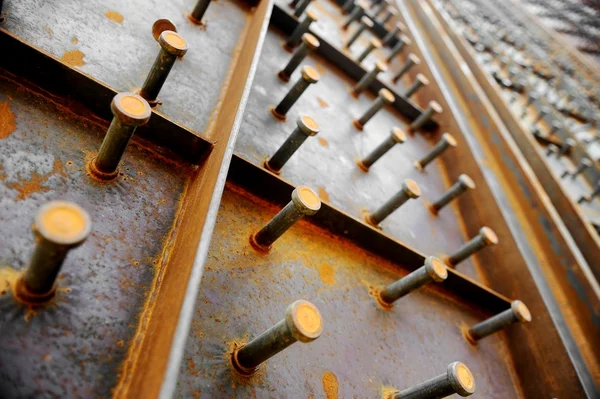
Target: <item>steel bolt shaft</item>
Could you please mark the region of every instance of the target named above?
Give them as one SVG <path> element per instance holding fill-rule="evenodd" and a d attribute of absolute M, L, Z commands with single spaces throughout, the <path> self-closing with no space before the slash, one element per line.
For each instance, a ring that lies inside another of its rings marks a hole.
<path fill-rule="evenodd" d="M 297 6 L 294 13 L 294 16 L 298 18 L 299 17 L 303 14 L 306 9 L 310 4 L 312 0 L 302 0 Z"/>
<path fill-rule="evenodd" d="M 315 50 L 320 46 L 320 42 L 310 33 L 306 33 L 302 35 L 302 45 L 301 45 L 285 67 L 285 68 L 278 73 L 278 77 L 285 82 L 289 81 L 292 74 L 300 64 L 304 60 L 308 54 Z"/>
<path fill-rule="evenodd" d="M 318 124 L 311 118 L 307 116 L 302 116 L 297 119 L 297 127 L 272 157 L 265 162 L 264 166 L 269 170 L 277 174 L 285 164 L 300 147 L 308 137 L 316 135 L 319 131 Z"/>
<path fill-rule="evenodd" d="M 54 201 L 44 205 L 37 214 L 34 221 L 34 232 L 37 239 L 37 243 L 29 264 L 26 270 L 17 283 L 15 294 L 19 299 L 29 303 L 43 303 L 50 299 L 54 296 L 56 288 L 55 282 L 65 259 L 70 250 L 82 244 L 87 238 L 91 230 L 91 221 L 87 212 L 79 206 L 71 202 L 63 201 Z"/>
<path fill-rule="evenodd" d="M 594 189 L 591 194 L 587 196 L 583 196 L 579 198 L 578 203 L 580 204 L 584 202 L 590 203 L 595 197 L 600 196 L 600 180 L 596 182 L 596 185 Z"/>
<path fill-rule="evenodd" d="M 407 99 L 417 92 L 420 88 L 429 84 L 428 80 L 425 76 L 421 74 L 417 74 L 416 78 L 412 85 L 408 88 L 404 94 L 404 95 Z"/>
<path fill-rule="evenodd" d="M 412 179 L 405 179 L 402 185 L 402 189 L 397 194 L 392 197 L 382 206 L 376 211 L 366 216 L 365 218 L 368 223 L 374 226 L 378 225 L 386 218 L 410 199 L 420 198 L 421 192 L 419 186 Z"/>
<path fill-rule="evenodd" d="M 404 35 L 400 35 L 398 42 L 396 44 L 392 49 L 389 55 L 386 60 L 388 64 L 392 62 L 395 57 L 407 46 L 411 45 L 412 43 L 411 39 Z"/>
<path fill-rule="evenodd" d="M 165 30 L 160 35 L 158 41 L 161 47 L 160 51 L 140 91 L 140 96 L 153 105 L 172 68 L 177 58 L 182 56 L 186 53 L 188 48 L 187 43 L 180 35 L 173 31 Z"/>
<path fill-rule="evenodd" d="M 259 231 L 251 236 L 250 241 L 253 247 L 258 250 L 265 252 L 269 250 L 274 242 L 293 225 L 304 216 L 314 214 L 321 208 L 321 202 L 317 194 L 311 189 L 305 186 L 298 186 L 292 193 L 290 202 L 265 226 Z"/>
<path fill-rule="evenodd" d="M 373 66 L 373 69 L 364 75 L 357 84 L 356 84 L 352 90 L 352 95 L 357 96 L 370 86 L 371 84 L 376 78 L 379 73 L 388 71 L 385 64 L 379 61 Z"/>
<path fill-rule="evenodd" d="M 146 124 L 150 118 L 151 114 L 151 109 L 148 103 L 141 97 L 133 93 L 124 92 L 116 95 L 111 102 L 111 110 L 114 116 L 103 141 L 98 154 L 89 164 L 89 171 L 92 176 L 102 180 L 114 180 L 118 175 L 118 166 L 127 146 L 137 127 Z"/>
<path fill-rule="evenodd" d="M 560 178 L 564 178 L 570 175 L 572 180 L 573 180 L 587 169 L 593 165 L 592 161 L 591 160 L 587 158 L 583 158 L 581 161 L 580 165 L 578 166 L 574 172 L 564 171 Z"/>
<path fill-rule="evenodd" d="M 370 18 L 366 16 L 361 17 L 361 22 L 360 24 L 357 28 L 355 32 L 348 41 L 344 47 L 349 48 L 359 37 L 364 31 L 368 29 L 372 29 L 374 25 Z"/>
<path fill-rule="evenodd" d="M 435 101 L 430 101 L 427 108 L 409 125 L 408 131 L 413 132 L 419 129 L 424 125 L 436 114 L 443 112 L 443 108 Z"/>
<path fill-rule="evenodd" d="M 316 14 L 310 10 L 306 12 L 304 19 L 300 22 L 296 28 L 292 33 L 286 42 L 284 46 L 285 50 L 291 51 L 299 45 L 302 39 L 303 34 L 308 32 L 310 25 L 318 19 Z"/>
<path fill-rule="evenodd" d="M 211 2 L 211 0 L 199 0 L 194 8 L 194 9 L 189 17 L 189 18 L 192 22 L 196 24 L 200 24 L 204 15 L 208 8 Z"/>
<path fill-rule="evenodd" d="M 398 83 L 396 82 L 403 77 L 413 66 L 421 64 L 420 63 L 420 59 L 415 55 L 411 53 L 410 53 L 407 58 L 406 62 L 405 63 L 400 69 L 397 73 L 392 79 L 393 83 Z M 418 82 L 418 78 L 416 82 L 414 83 Z M 424 75 L 419 75 L 422 76 Z"/>
<path fill-rule="evenodd" d="M 352 11 L 349 16 L 345 23 L 341 26 L 343 30 L 347 30 L 348 28 L 353 22 L 358 20 L 364 13 L 364 8 L 361 4 L 357 4 Z"/>
<path fill-rule="evenodd" d="M 431 210 L 436 214 L 448 204 L 453 200 L 459 197 L 463 193 L 469 190 L 475 189 L 475 183 L 469 176 L 465 174 L 461 174 L 457 182 L 445 193 L 437 200 L 433 202 L 430 206 Z"/>
<path fill-rule="evenodd" d="M 560 158 L 568 153 L 576 144 L 575 140 L 571 138 L 567 138 L 563 143 L 563 144 L 560 148 L 560 149 L 556 154 L 556 158 Z"/>
<path fill-rule="evenodd" d="M 244 375 L 251 375 L 255 373 L 260 365 L 267 360 L 285 349 L 294 343 L 298 341 L 305 343 L 313 341 L 321 335 L 323 327 L 323 323 L 321 315 L 317 307 L 310 302 L 303 300 L 298 300 L 287 307 L 284 319 L 248 343 L 235 350 L 232 354 L 232 364 L 235 370 Z"/>
<path fill-rule="evenodd" d="M 465 397 L 472 395 L 475 391 L 475 383 L 473 375 L 467 366 L 460 362 L 454 362 L 447 366 L 446 373 L 426 381 L 416 386 L 392 394 L 389 399 L 432 399 L 443 398 L 455 394 Z"/>
<path fill-rule="evenodd" d="M 487 227 L 482 227 L 479 231 L 478 235 L 465 244 L 454 253 L 448 257 L 448 264 L 455 266 L 475 253 L 487 246 L 498 244 L 498 238 L 494 231 Z"/>
<path fill-rule="evenodd" d="M 471 342 L 474 342 L 493 334 L 503 329 L 509 325 L 519 322 L 526 323 L 531 321 L 531 313 L 525 304 L 518 300 L 516 300 L 511 303 L 511 308 L 504 311 L 492 317 L 477 324 L 469 329 L 466 335 Z"/>
<path fill-rule="evenodd" d="M 304 66 L 302 69 L 302 76 L 294 85 L 286 95 L 276 107 L 271 109 L 272 114 L 277 118 L 284 121 L 286 115 L 289 110 L 309 86 L 314 83 L 318 82 L 320 76 L 319 75 L 316 70 L 309 66 Z"/>
<path fill-rule="evenodd" d="M 439 142 L 432 148 L 430 152 L 426 154 L 423 158 L 414 162 L 415 167 L 419 170 L 423 170 L 430 163 L 442 154 L 449 148 L 456 147 L 457 144 L 455 139 L 452 135 L 448 133 L 444 133 L 441 138 Z"/>
<path fill-rule="evenodd" d="M 387 46 L 393 39 L 394 37 L 404 30 L 406 30 L 406 26 L 402 23 L 401 22 L 397 22 L 392 30 L 390 30 L 387 34 L 382 40 L 383 45 Z"/>
<path fill-rule="evenodd" d="M 433 256 L 429 256 L 425 261 L 423 266 L 404 277 L 389 285 L 379 293 L 378 300 L 384 305 L 388 306 L 399 299 L 413 291 L 431 282 L 442 282 L 448 277 L 447 269 L 441 260 Z"/>
<path fill-rule="evenodd" d="M 360 63 L 361 62 L 375 49 L 377 49 L 381 47 L 381 42 L 377 39 L 372 39 L 370 42 L 368 47 L 366 47 L 364 51 L 357 57 L 357 61 Z"/>
<path fill-rule="evenodd" d="M 373 103 L 371 107 L 358 119 L 353 121 L 354 125 L 357 129 L 362 130 L 365 124 L 381 109 L 387 104 L 392 103 L 395 99 L 393 95 L 389 90 L 385 89 L 381 89 L 378 93 L 378 97 Z"/>
<path fill-rule="evenodd" d="M 342 14 L 345 15 L 346 15 L 352 11 L 356 5 L 354 1 L 355 0 L 346 0 L 346 1 L 342 7 Z"/>
<path fill-rule="evenodd" d="M 406 137 L 404 132 L 398 128 L 394 127 L 391 131 L 391 135 L 378 146 L 368 155 L 364 159 L 356 161 L 359 168 L 368 173 L 369 168 L 378 160 L 397 144 L 405 143 Z"/>

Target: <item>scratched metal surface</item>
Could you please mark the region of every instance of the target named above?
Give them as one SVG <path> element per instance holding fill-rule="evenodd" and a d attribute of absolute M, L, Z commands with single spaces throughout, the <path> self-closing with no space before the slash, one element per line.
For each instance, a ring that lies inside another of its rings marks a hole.
<path fill-rule="evenodd" d="M 297 224 L 277 241 L 269 255 L 260 254 L 250 247 L 247 237 L 277 213 L 277 208 L 233 186 L 227 186 L 220 209 L 181 369 L 176 398 L 238 397 L 279 398 L 324 397 L 323 377 L 325 373 L 334 373 L 338 384 L 338 398 L 378 398 L 383 387 L 405 388 L 442 373 L 449 362 L 461 360 L 470 367 L 477 382 L 477 391 L 472 398 L 522 398 L 503 333 L 490 337 L 474 348 L 461 335 L 461 325 L 474 323 L 484 317 L 465 304 L 430 289 L 421 290 L 404 297 L 390 312 L 379 308 L 370 294 L 370 288 L 385 285 L 406 274 L 405 270 L 303 221 Z M 306 299 L 314 302 L 323 315 L 324 331 L 320 338 L 309 344 L 296 343 L 267 362 L 262 372 L 247 380 L 232 374 L 226 355 L 231 343 L 256 336 L 281 319 L 288 304 L 298 299 Z"/>
<path fill-rule="evenodd" d="M 362 133 L 355 129 L 351 121 L 365 111 L 374 99 L 373 95 L 365 93 L 357 100 L 350 95 L 349 90 L 354 83 L 338 73 L 336 69 L 317 58 L 310 58 L 305 64 L 316 66 L 321 75 L 320 81 L 309 88 L 290 111 L 284 124 L 271 117 L 268 107 L 278 103 L 301 73 L 297 70 L 288 84 L 281 83 L 275 73 L 285 65 L 290 56 L 279 44 L 284 39 L 271 30 L 267 35 L 249 102 L 236 146 L 236 152 L 256 164 L 261 164 L 265 156 L 273 154 L 295 127 L 295 119 L 304 113 L 319 122 L 321 132 L 317 136 L 308 139 L 281 171 L 281 177 L 296 185 L 303 184 L 313 187 L 324 200 L 362 220 L 365 209 L 374 210 L 397 192 L 405 178 L 415 179 L 422 191 L 421 199 L 409 201 L 381 223 L 383 232 L 392 236 L 424 253 L 441 256 L 453 251 L 466 241 L 460 227 L 458 212 L 451 204 L 436 217 L 432 216 L 426 207 L 426 202 L 437 198 L 449 187 L 443 176 L 444 172 L 439 160 L 429 165 L 424 173 L 418 172 L 411 163 L 430 150 L 434 142 L 419 135 L 409 137 L 404 144 L 397 145 L 374 165 L 368 173 L 362 172 L 355 164 L 356 159 L 367 154 L 388 136 L 392 126 L 407 127 L 403 117 L 387 109 L 380 111 L 366 126 Z M 472 262 L 467 260 L 458 267 L 460 271 L 477 278 Z"/>
<path fill-rule="evenodd" d="M 140 89 L 160 49 L 151 32 L 152 25 L 157 19 L 168 18 L 175 24 L 183 38 L 187 40 L 189 49 L 186 55 L 177 61 L 157 99 L 164 103 L 155 109 L 175 121 L 203 134 L 207 128 L 223 87 L 228 82 L 227 73 L 238 42 L 248 17 L 247 7 L 243 3 L 232 0 L 212 1 L 205 16 L 206 29 L 202 29 L 189 21 L 186 16 L 196 4 L 194 0 L 153 1 L 139 0 L 135 1 L 97 0 L 83 2 L 72 0 L 53 2 L 34 0 L 4 2 L 8 18 L 3 27 L 24 39 L 118 90 L 127 91 Z"/>
<path fill-rule="evenodd" d="M 162 252 L 174 220 L 189 170 L 160 158 L 137 144 L 135 138 L 125 154 L 121 176 L 115 184 L 98 184 L 85 173 L 85 160 L 99 147 L 106 128 L 74 116 L 68 110 L 0 77 L 0 228 L 0 265 L 24 270 L 34 247 L 34 240 L 31 229 L 33 218 L 39 207 L 48 201 L 62 199 L 76 202 L 89 212 L 93 223 L 91 235 L 83 245 L 70 253 L 59 276 L 59 287 L 71 292 L 60 292 L 56 302 L 33 314 L 17 303 L 5 285 L 10 276 L 5 269 L 1 272 L 0 321 L 0 396 L 4 398 L 108 397 L 117 380 L 120 365 L 130 344 L 157 270 L 162 265 Z"/>

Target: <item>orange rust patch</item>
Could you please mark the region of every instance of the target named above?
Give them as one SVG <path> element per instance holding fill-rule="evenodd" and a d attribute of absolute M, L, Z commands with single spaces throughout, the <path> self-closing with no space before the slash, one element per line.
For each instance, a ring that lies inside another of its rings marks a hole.
<path fill-rule="evenodd" d="M 105 13 L 105 17 L 115 22 L 120 24 L 123 22 L 124 18 L 124 16 L 116 11 L 110 10 Z"/>
<path fill-rule="evenodd" d="M 322 108 L 327 108 L 329 106 L 328 103 L 319 97 L 317 97 L 317 100 L 319 104 Z"/>
<path fill-rule="evenodd" d="M 186 46 L 186 42 L 181 36 L 174 32 L 165 32 L 163 34 L 166 41 L 173 46 L 179 48 L 185 48 Z"/>
<path fill-rule="evenodd" d="M 322 65 L 317 63 L 315 66 L 315 67 L 319 73 L 319 74 L 324 75 L 325 75 L 327 71 Z"/>
<path fill-rule="evenodd" d="M 43 356 L 43 360 L 48 361 L 50 361 L 52 358 L 50 354 L 46 354 Z"/>
<path fill-rule="evenodd" d="M 302 329 L 310 333 L 318 331 L 321 326 L 322 322 L 321 317 L 313 307 L 306 304 L 301 304 L 297 309 L 297 320 L 300 325 Z"/>
<path fill-rule="evenodd" d="M 329 143 L 328 142 L 325 138 L 321 137 L 319 137 L 318 140 L 319 144 L 323 147 L 327 148 L 329 147 Z"/>
<path fill-rule="evenodd" d="M 44 230 L 55 236 L 61 237 L 65 239 L 71 239 L 81 234 L 87 224 L 83 214 L 69 207 L 56 207 L 43 214 L 40 220 L 40 227 L 44 227 Z"/>
<path fill-rule="evenodd" d="M 384 399 L 388 399 L 391 398 L 394 393 L 398 392 L 398 390 L 392 387 L 391 387 L 386 386 L 382 387 L 382 396 Z"/>
<path fill-rule="evenodd" d="M 121 106 L 128 112 L 133 115 L 138 116 L 144 114 L 146 111 L 146 106 L 142 100 L 136 96 L 124 96 L 121 100 Z"/>
<path fill-rule="evenodd" d="M 33 172 L 30 181 L 7 183 L 7 187 L 17 190 L 19 194 L 18 193 L 17 200 L 23 200 L 31 196 L 31 194 L 45 192 L 49 191 L 49 188 L 43 186 L 50 176 L 57 173 L 64 174 L 64 171 L 62 163 L 60 160 L 56 159 L 54 165 L 53 170 L 50 174 L 41 176 L 37 172 Z"/>
<path fill-rule="evenodd" d="M 117 346 L 119 347 L 123 347 L 125 343 L 124 340 L 120 340 L 117 342 Z"/>
<path fill-rule="evenodd" d="M 20 273 L 16 270 L 10 267 L 2 267 L 0 270 L 0 295 L 3 295 L 12 290 Z"/>
<path fill-rule="evenodd" d="M 324 187 L 319 186 L 318 189 L 318 194 L 322 201 L 330 202 L 329 196 L 327 192 Z"/>
<path fill-rule="evenodd" d="M 335 284 L 335 271 L 332 266 L 326 263 L 322 263 L 324 264 L 319 265 L 318 269 L 320 278 L 322 282 L 326 285 L 331 285 Z"/>
<path fill-rule="evenodd" d="M 82 66 L 86 64 L 83 60 L 83 59 L 85 55 L 84 53 L 78 50 L 75 50 L 71 51 L 66 51 L 61 58 L 61 61 L 69 65 L 74 67 L 78 67 Z"/>
<path fill-rule="evenodd" d="M 328 371 L 326 371 L 323 375 L 322 379 L 323 389 L 325 393 L 327 399 L 337 399 L 338 397 L 339 386 L 338 381 L 336 375 Z"/>
<path fill-rule="evenodd" d="M 16 129 L 15 114 L 11 111 L 9 103 L 5 101 L 0 102 L 0 139 L 4 139 L 10 136 Z"/>

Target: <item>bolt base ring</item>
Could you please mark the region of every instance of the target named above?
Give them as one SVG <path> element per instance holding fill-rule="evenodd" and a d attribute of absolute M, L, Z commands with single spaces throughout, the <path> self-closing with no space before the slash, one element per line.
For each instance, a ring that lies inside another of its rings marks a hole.
<path fill-rule="evenodd" d="M 202 21 L 195 19 L 191 13 L 187 14 L 186 12 L 187 16 L 187 17 L 193 24 L 198 25 L 202 27 L 204 27 L 207 25 Z"/>
<path fill-rule="evenodd" d="M 268 253 L 270 250 L 272 246 L 264 246 L 258 243 L 255 238 L 255 233 L 251 233 L 249 240 L 252 247 L 258 251 L 262 253 Z"/>
<path fill-rule="evenodd" d="M 240 364 L 237 355 L 240 349 L 244 347 L 246 345 L 243 345 L 238 348 L 234 350 L 231 356 L 231 363 L 234 370 L 241 375 L 245 377 L 247 377 L 251 376 L 257 372 L 259 370 L 260 366 L 258 366 L 254 368 L 246 368 Z"/>
<path fill-rule="evenodd" d="M 39 294 L 31 292 L 27 287 L 22 277 L 17 280 L 15 285 L 14 294 L 17 300 L 22 303 L 28 304 L 34 306 L 40 306 L 48 302 L 55 297 L 56 293 L 56 284 L 53 285 L 52 289 L 48 292 L 43 294 Z"/>
<path fill-rule="evenodd" d="M 281 171 L 282 170 L 276 170 L 271 167 L 268 161 L 268 157 L 267 156 L 263 158 L 262 163 L 263 167 L 269 171 L 277 175 L 280 175 Z"/>
<path fill-rule="evenodd" d="M 379 228 L 379 225 L 377 224 L 373 221 L 370 213 L 366 213 L 364 216 L 364 220 L 370 225 L 374 227 Z"/>
<path fill-rule="evenodd" d="M 470 333 L 468 329 L 464 329 L 466 330 L 463 330 L 463 336 L 468 343 L 475 346 L 478 344 L 477 340 L 474 339 Z"/>
<path fill-rule="evenodd" d="M 420 171 L 418 172 L 422 172 L 424 171 L 424 167 L 422 165 L 419 161 L 413 161 L 413 164 L 416 170 Z"/>
<path fill-rule="evenodd" d="M 369 167 L 366 166 L 362 161 L 363 160 L 358 159 L 357 161 L 356 159 L 356 164 L 362 171 L 366 173 L 369 172 Z"/>
<path fill-rule="evenodd" d="M 294 47 L 289 46 L 286 42 L 282 42 L 282 45 L 283 49 L 289 53 L 293 53 L 294 51 Z"/>
<path fill-rule="evenodd" d="M 272 115 L 279 121 L 286 121 L 286 115 L 284 115 L 280 114 L 276 111 L 274 106 L 272 106 L 268 109 L 270 109 Z"/>
<path fill-rule="evenodd" d="M 375 298 L 378 305 L 385 310 L 390 310 L 393 308 L 393 304 L 385 302 L 381 297 L 381 292 L 378 291 L 375 295 Z"/>
<path fill-rule="evenodd" d="M 364 125 L 363 125 L 356 119 L 355 118 L 352 122 L 355 128 L 361 131 L 363 131 Z"/>
<path fill-rule="evenodd" d="M 277 75 L 278 77 L 281 81 L 286 83 L 289 82 L 290 78 L 289 74 L 288 76 L 283 70 L 281 71 L 279 71 Z"/>
<path fill-rule="evenodd" d="M 439 210 L 432 206 L 434 205 L 430 204 L 429 204 L 426 206 L 432 215 L 437 216 L 439 212 Z"/>
<path fill-rule="evenodd" d="M 94 178 L 103 182 L 111 182 L 117 179 L 119 175 L 119 170 L 118 168 L 113 172 L 108 173 L 100 171 L 96 166 L 96 157 L 95 157 L 89 161 L 87 165 L 87 169 L 90 175 Z"/>

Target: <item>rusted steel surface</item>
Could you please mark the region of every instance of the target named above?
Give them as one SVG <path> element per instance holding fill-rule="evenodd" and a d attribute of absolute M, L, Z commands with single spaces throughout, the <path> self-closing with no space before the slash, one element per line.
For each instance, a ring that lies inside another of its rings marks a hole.
<path fill-rule="evenodd" d="M 468 304 L 434 290 L 427 289 L 412 293 L 398 302 L 392 310 L 382 310 L 371 295 L 373 288 L 387 284 L 406 274 L 406 270 L 306 222 L 300 222 L 278 241 L 268 255 L 259 254 L 249 245 L 248 236 L 270 219 L 280 208 L 229 185 L 224 194 L 188 341 L 176 397 L 324 397 L 380 397 L 383 387 L 406 388 L 423 380 L 423 376 L 440 374 L 445 364 L 459 358 L 469 365 L 477 379 L 477 397 L 495 398 L 522 397 L 514 371 L 513 361 L 504 341 L 498 335 L 474 348 L 462 336 L 461 327 L 474 323 L 485 316 Z M 298 343 L 267 362 L 258 374 L 248 379 L 232 373 L 227 354 L 233 344 L 249 340 L 282 318 L 285 307 L 296 299 L 308 299 L 318 307 L 324 319 L 324 333 L 317 341 L 306 344 Z"/>

